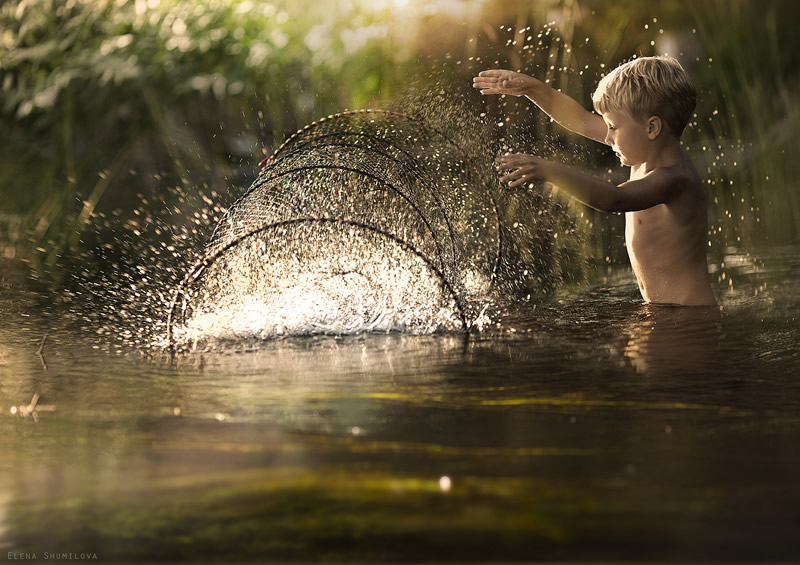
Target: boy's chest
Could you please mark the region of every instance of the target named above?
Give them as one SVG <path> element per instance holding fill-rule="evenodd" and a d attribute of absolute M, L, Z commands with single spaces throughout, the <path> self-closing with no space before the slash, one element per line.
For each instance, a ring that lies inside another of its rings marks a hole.
<path fill-rule="evenodd" d="M 640 249 L 662 244 L 664 238 L 674 227 L 671 215 L 666 205 L 662 204 L 644 210 L 626 213 L 626 244 L 630 250 L 635 252 Z"/>

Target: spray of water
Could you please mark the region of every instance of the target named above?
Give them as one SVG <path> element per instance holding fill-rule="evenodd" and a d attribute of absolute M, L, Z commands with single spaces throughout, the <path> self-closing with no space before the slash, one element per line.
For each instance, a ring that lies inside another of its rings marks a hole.
<path fill-rule="evenodd" d="M 526 150 L 535 140 L 537 152 L 549 154 L 564 145 L 546 131 L 527 126 L 534 113 L 521 101 L 481 97 L 447 65 L 421 78 L 393 104 L 394 111 L 346 112 L 316 121 L 294 134 L 263 164 L 254 183 L 237 198 L 230 181 L 181 178 L 181 185 L 164 194 L 162 178 L 154 178 L 158 195 L 142 199 L 139 209 L 94 215 L 95 234 L 85 261 L 73 267 L 79 283 L 65 296 L 82 327 L 93 327 L 119 345 L 192 349 L 215 343 L 237 343 L 294 335 L 400 331 L 415 334 L 473 329 L 501 319 L 515 301 L 541 301 L 564 281 L 585 279 L 582 226 L 564 201 L 539 190 L 509 190 L 500 186 L 492 164 L 499 151 Z M 460 70 L 470 76 L 483 68 L 502 63 L 475 59 Z"/>
<path fill-rule="evenodd" d="M 196 345 L 211 340 L 259 338 L 328 332 L 336 334 L 396 330 L 413 333 L 468 329 L 481 323 L 500 255 L 500 224 L 490 189 L 477 178 L 467 155 L 453 140 L 417 119 L 395 112 L 363 111 L 339 114 L 314 123 L 295 134 L 269 158 L 256 181 L 219 221 L 206 248 L 206 253 L 178 287 L 171 303 L 166 335 L 169 345 Z"/>

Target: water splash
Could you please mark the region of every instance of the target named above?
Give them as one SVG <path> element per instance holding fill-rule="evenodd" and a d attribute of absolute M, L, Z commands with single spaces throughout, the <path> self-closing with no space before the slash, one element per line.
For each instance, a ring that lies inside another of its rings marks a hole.
<path fill-rule="evenodd" d="M 271 224 L 245 234 L 207 258 L 193 270 L 172 306 L 168 326 L 170 343 L 189 343 L 194 347 L 210 339 L 266 339 L 288 335 L 323 333 L 348 334 L 364 331 L 400 331 L 417 334 L 464 329 L 467 323 L 459 298 L 438 269 L 416 250 L 389 234 L 361 224 L 341 220 L 301 219 Z"/>
<path fill-rule="evenodd" d="M 190 271 L 174 295 L 167 324 L 168 344 L 196 346 L 208 340 L 276 337 L 284 335 L 399 330 L 414 333 L 466 329 L 485 321 L 486 304 L 501 254 L 500 221 L 491 191 L 477 176 L 466 153 L 452 139 L 408 115 L 382 111 L 358 111 L 335 115 L 311 124 L 291 137 L 267 160 L 257 180 L 218 222 L 201 261 Z"/>
<path fill-rule="evenodd" d="M 573 150 L 557 129 L 525 100 L 479 96 L 470 85 L 471 76 L 489 66 L 504 66 L 508 47 L 502 47 L 495 56 L 446 60 L 415 77 L 392 103 L 393 111 L 344 112 L 315 122 L 292 135 L 265 163 L 257 179 L 244 194 L 232 187 L 257 172 L 244 164 L 238 178 L 227 169 L 180 167 L 180 179 L 168 171 L 153 176 L 152 193 L 137 197 L 135 210 L 128 207 L 92 217 L 96 234 L 85 234 L 86 258 L 65 269 L 73 271 L 76 285 L 65 295 L 75 320 L 120 347 L 162 348 L 165 344 L 202 348 L 204 341 L 262 339 L 298 334 L 400 331 L 415 334 L 470 328 L 501 321 L 517 302 L 541 302 L 564 284 L 583 284 L 594 271 L 593 258 L 610 231 L 591 214 L 536 187 L 519 191 L 501 187 L 492 164 L 499 151 L 530 151 L 575 164 L 584 163 L 591 154 Z M 571 49 L 546 26 L 535 40 L 528 36 L 520 54 L 524 68 L 550 68 L 554 44 L 565 58 Z M 563 60 L 554 75 L 578 73 Z M 499 40 L 518 39 L 518 30 L 509 29 Z M 242 196 L 231 205 L 225 191 Z M 380 272 L 372 263 L 390 265 Z M 304 259 L 304 266 L 285 247 Z M 610 270 L 615 252 L 607 255 Z M 283 271 L 272 266 L 285 262 Z"/>

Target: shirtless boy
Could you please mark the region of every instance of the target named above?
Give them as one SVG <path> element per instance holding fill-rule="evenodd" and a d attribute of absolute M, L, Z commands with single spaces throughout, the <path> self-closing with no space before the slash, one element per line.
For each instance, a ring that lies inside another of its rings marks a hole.
<path fill-rule="evenodd" d="M 623 165 L 631 167 L 630 180 L 616 186 L 564 165 L 527 154 L 507 154 L 498 158 L 497 165 L 503 181 L 514 187 L 541 180 L 549 181 L 590 207 L 606 212 L 626 212 L 626 245 L 642 296 L 646 302 L 682 305 L 717 305 L 709 283 L 706 258 L 707 214 L 702 181 L 680 143 L 680 137 L 695 108 L 696 92 L 686 72 L 675 59 L 667 57 L 645 57 L 635 59 L 616 68 L 602 79 L 592 97 L 596 114 L 588 111 L 572 98 L 553 89 L 533 77 L 507 70 L 485 70 L 474 78 L 473 86 L 485 94 L 501 94 L 527 97 L 563 127 L 586 137 L 611 146 Z"/>

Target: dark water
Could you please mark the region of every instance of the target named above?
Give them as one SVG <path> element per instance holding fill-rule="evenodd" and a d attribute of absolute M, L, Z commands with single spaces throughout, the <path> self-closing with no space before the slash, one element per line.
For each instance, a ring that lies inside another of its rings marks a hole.
<path fill-rule="evenodd" d="M 731 251 L 718 289 L 723 310 L 643 306 L 631 275 L 623 271 L 598 284 L 514 312 L 497 327 L 469 336 L 369 335 L 288 339 L 172 358 L 164 353 L 126 349 L 93 328 L 77 328 L 66 322 L 48 294 L 22 278 L 4 274 L 0 310 L 0 547 L 9 558 L 32 552 L 40 562 L 57 553 L 96 554 L 99 561 L 437 560 L 800 560 L 800 352 L 798 348 L 800 308 L 800 247 L 771 248 L 751 257 Z M 38 395 L 36 414 L 28 413 L 33 394 Z"/>

